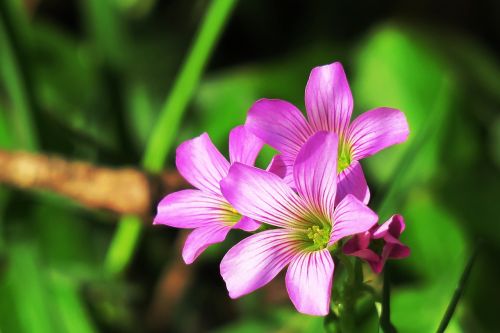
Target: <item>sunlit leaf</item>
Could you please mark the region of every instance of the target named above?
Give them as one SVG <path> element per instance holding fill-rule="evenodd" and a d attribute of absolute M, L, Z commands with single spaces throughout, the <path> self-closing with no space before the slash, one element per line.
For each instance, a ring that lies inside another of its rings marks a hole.
<path fill-rule="evenodd" d="M 384 26 L 374 31 L 363 46 L 358 56 L 356 75 L 353 85 L 358 112 L 382 106 L 388 106 L 400 109 L 407 117 L 410 128 L 410 137 L 406 143 L 386 150 L 364 161 L 368 171 L 379 184 L 387 182 L 396 169 L 403 156 L 413 143 L 426 128 L 432 127 L 430 131 L 426 132 L 430 137 L 426 138 L 418 145 L 424 145 L 419 153 L 421 157 L 418 161 L 412 160 L 412 165 L 418 166 L 418 171 L 413 173 L 411 181 L 428 179 L 437 172 L 439 155 L 440 139 L 445 128 L 443 125 L 452 105 L 450 99 L 454 93 L 453 78 L 451 71 L 441 62 L 439 57 L 421 41 L 399 26 Z"/>

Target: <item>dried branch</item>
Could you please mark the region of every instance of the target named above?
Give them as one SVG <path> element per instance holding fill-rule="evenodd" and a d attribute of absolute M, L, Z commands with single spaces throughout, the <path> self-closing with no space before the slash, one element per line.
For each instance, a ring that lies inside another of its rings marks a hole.
<path fill-rule="evenodd" d="M 172 317 L 175 312 L 175 309 L 185 296 L 186 292 L 193 280 L 194 271 L 193 266 L 189 266 L 184 263 L 181 256 L 182 249 L 188 234 L 187 230 L 182 230 L 179 234 L 175 243 L 174 250 L 175 253 L 171 261 L 167 263 L 155 287 L 152 300 L 146 313 L 146 321 L 149 332 L 163 332 L 168 331 L 168 326 Z"/>
<path fill-rule="evenodd" d="M 108 210 L 120 214 L 135 214 L 147 217 L 153 210 L 161 195 L 186 187 L 186 183 L 176 171 L 167 171 L 159 176 L 151 176 L 142 171 L 132 168 L 111 168 L 99 167 L 86 162 L 68 161 L 58 157 L 24 152 L 13 152 L 0 150 L 0 183 L 23 189 L 42 189 L 51 191 L 70 198 L 89 208 Z"/>

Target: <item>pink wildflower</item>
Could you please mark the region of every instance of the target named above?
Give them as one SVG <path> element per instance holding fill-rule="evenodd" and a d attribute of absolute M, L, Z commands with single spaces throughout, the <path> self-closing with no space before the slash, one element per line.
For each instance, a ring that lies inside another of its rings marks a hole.
<path fill-rule="evenodd" d="M 256 102 L 249 111 L 246 126 L 266 143 L 280 151 L 281 155 L 276 156 L 270 170 L 283 178 L 293 187 L 292 167 L 300 149 L 310 136 L 319 131 L 328 131 L 336 133 L 339 137 L 338 160 L 337 166 L 339 174 L 338 178 L 337 201 L 341 200 L 345 195 L 351 193 L 364 202 L 368 204 L 370 193 L 362 170 L 358 161 L 392 145 L 403 142 L 407 139 L 409 131 L 407 122 L 403 113 L 398 110 L 386 107 L 373 109 L 359 116 L 350 124 L 353 107 L 353 100 L 346 76 L 341 64 L 337 62 L 332 64 L 314 68 L 311 72 L 305 91 L 305 102 L 308 120 L 305 119 L 300 110 L 288 102 L 282 100 L 262 99 Z"/>
<path fill-rule="evenodd" d="M 237 228 L 247 231 L 252 231 L 258 228 L 260 224 L 247 217 L 243 217 L 222 196 L 219 183 L 227 174 L 231 164 L 236 162 L 253 165 L 258 154 L 263 145 L 262 141 L 246 130 L 244 126 L 238 126 L 231 131 L 229 139 L 229 147 L 230 163 L 215 147 L 206 133 L 185 142 L 179 146 L 176 152 L 176 165 L 179 172 L 187 181 L 197 189 L 183 190 L 169 194 L 158 204 L 158 211 L 153 224 L 162 224 L 173 227 L 194 229 L 187 238 L 182 254 L 184 261 L 188 264 L 192 263 L 209 245 L 223 241 L 230 229 Z"/>
<path fill-rule="evenodd" d="M 243 240 L 228 251 L 220 265 L 221 273 L 231 297 L 236 298 L 249 293 L 267 284 L 283 269 L 289 265 L 286 275 L 286 285 L 288 293 L 297 310 L 305 314 L 318 315 L 326 315 L 329 311 L 330 298 L 334 268 L 334 263 L 330 251 L 342 238 L 369 230 L 376 223 L 378 216 L 354 196 L 348 195 L 337 205 L 335 201 L 337 189 L 337 153 L 338 139 L 336 134 L 323 131 L 313 135 L 298 152 L 293 169 L 293 176 L 297 193 L 281 178 L 273 173 L 237 163 L 231 166 L 227 177 L 221 181 L 221 190 L 225 197 L 238 211 L 252 219 L 268 224 L 277 228 L 260 232 Z"/>
<path fill-rule="evenodd" d="M 344 245 L 343 250 L 345 254 L 358 257 L 368 262 L 374 273 L 379 274 L 383 268 L 387 259 L 402 259 L 410 255 L 410 249 L 399 241 L 399 237 L 406 227 L 402 215 L 394 215 L 382 225 L 375 225 L 368 231 L 354 236 Z M 378 241 L 378 251 L 369 247 L 377 247 Z"/>

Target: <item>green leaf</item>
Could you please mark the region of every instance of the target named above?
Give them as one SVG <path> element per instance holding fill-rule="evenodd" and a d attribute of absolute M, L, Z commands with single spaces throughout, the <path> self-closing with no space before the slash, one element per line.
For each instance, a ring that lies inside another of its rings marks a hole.
<path fill-rule="evenodd" d="M 456 71 L 462 74 L 463 79 L 470 89 L 491 96 L 498 103 L 500 100 L 500 67 L 497 59 L 494 54 L 478 41 L 462 35 L 457 35 L 449 36 L 445 35 L 444 38 L 437 38 L 437 41 L 447 46 L 442 49 L 453 62 Z"/>
<path fill-rule="evenodd" d="M 426 132 L 426 137 L 418 145 L 420 159 L 411 161 L 414 170 L 407 181 L 412 182 L 426 180 L 435 175 L 439 166 L 440 144 L 446 118 L 452 106 L 451 101 L 456 89 L 453 83 L 453 76 L 449 68 L 440 62 L 440 58 L 420 40 L 399 26 L 384 26 L 379 28 L 370 36 L 358 55 L 354 85 L 354 95 L 359 110 L 364 110 L 382 106 L 388 106 L 400 109 L 407 117 L 410 128 L 410 137 L 406 143 L 386 150 L 370 158 L 363 162 L 374 181 L 380 184 L 385 184 L 396 171 L 404 155 L 418 138 L 422 136 L 421 132 Z"/>
<path fill-rule="evenodd" d="M 9 245 L 8 256 L 8 261 L 6 275 L 1 282 L 0 289 L 0 295 L 8 295 L 8 297 L 1 297 L 2 307 L 8 311 L 1 314 L 0 321 L 0 327 L 4 326 L 9 327 L 15 326 L 19 327 L 21 332 L 30 333 L 34 333 L 57 332 L 50 311 L 50 297 L 47 287 L 46 280 L 40 269 L 40 264 L 39 257 L 34 246 L 27 242 L 18 241 Z M 15 324 L 10 322 L 15 320 Z"/>
<path fill-rule="evenodd" d="M 0 281 L 0 327 L 6 331 L 16 328 L 16 332 L 32 333 L 59 332 L 69 332 L 86 333 L 95 332 L 94 328 L 86 309 L 86 305 L 81 298 L 77 283 L 54 272 L 50 273 L 43 266 L 40 254 L 31 242 L 18 239 L 9 246 L 7 268 L 5 275 Z"/>
<path fill-rule="evenodd" d="M 443 284 L 439 284 L 435 286 L 428 285 L 420 288 L 415 288 L 401 289 L 393 294 L 392 307 L 392 318 L 399 332 L 410 333 L 435 332 L 437 328 L 451 296 L 447 292 L 443 292 L 442 288 L 447 286 Z M 458 323 L 457 318 L 453 318 L 446 332 L 449 333 L 456 333 L 463 332 Z"/>
<path fill-rule="evenodd" d="M 58 197 L 40 193 L 39 197 L 40 203 L 36 205 L 31 216 L 32 226 L 38 237 L 39 252 L 43 259 L 47 267 L 66 273 L 84 274 L 86 278 L 91 270 L 97 271 L 94 266 L 98 264 L 97 256 L 94 251 L 89 250 L 97 247 L 92 239 L 91 226 L 93 221 L 85 220 L 78 214 L 78 210 L 68 205 Z"/>
<path fill-rule="evenodd" d="M 81 3 L 85 27 L 92 43 L 96 50 L 96 54 L 108 65 L 119 67 L 124 63 L 125 58 L 128 54 L 127 50 L 128 44 L 126 39 L 125 28 L 122 18 L 116 7 L 108 0 L 89 0 Z"/>
<path fill-rule="evenodd" d="M 137 150 L 142 151 L 146 145 L 151 130 L 154 126 L 155 116 L 154 108 L 151 96 L 148 92 L 147 88 L 144 84 L 139 82 L 140 83 L 135 83 L 130 86 L 126 95 L 128 102 L 126 103 L 128 111 L 127 114 L 130 131 L 130 135 L 135 139 L 134 142 L 136 145 Z"/>
<path fill-rule="evenodd" d="M 52 300 L 57 312 L 57 320 L 61 332 L 88 333 L 97 332 L 97 331 L 92 322 L 85 303 L 80 294 L 80 289 L 77 283 L 68 278 L 56 273 L 54 273 L 49 276 L 50 281 Z"/>
<path fill-rule="evenodd" d="M 39 22 L 34 22 L 32 28 L 29 50 L 35 96 L 44 118 L 48 124 L 60 126 L 71 132 L 81 133 L 109 149 L 116 149 L 119 145 L 116 126 L 112 113 L 105 110 L 111 109 L 110 102 L 111 98 L 107 94 L 102 78 L 99 74 L 99 64 L 95 59 L 95 54 L 88 45 L 82 44 L 49 25 Z M 77 135 L 71 135 L 69 139 L 78 140 Z M 102 112 L 94 112 L 98 109 Z"/>
<path fill-rule="evenodd" d="M 412 271 L 426 281 L 434 283 L 439 282 L 447 284 L 451 281 L 457 281 L 463 269 L 465 262 L 469 255 L 467 240 L 460 226 L 460 221 L 452 214 L 442 207 L 439 201 L 427 192 L 416 190 L 408 200 L 407 206 L 403 211 L 407 228 L 401 238 L 412 250 L 412 255 L 398 264 Z"/>
<path fill-rule="evenodd" d="M 10 133 L 8 120 L 6 116 L 6 112 L 3 107 L 1 103 L 0 104 L 0 148 L 4 149 L 8 149 L 13 147 L 14 145 L 13 141 L 12 136 Z"/>
<path fill-rule="evenodd" d="M 402 237 L 402 241 L 409 246 L 412 251 L 410 257 L 397 263 L 397 267 L 401 267 L 419 277 L 419 283 L 417 287 L 407 287 L 400 289 L 394 289 L 391 308 L 391 317 L 396 327 L 402 332 L 428 332 L 433 331 L 437 328 L 451 298 L 466 261 L 470 253 L 464 233 L 460 228 L 459 220 L 440 205 L 439 201 L 426 192 L 417 190 L 410 197 L 406 207 L 403 211 L 407 228 Z M 449 328 L 450 332 L 458 332 L 457 319 L 455 316 Z"/>

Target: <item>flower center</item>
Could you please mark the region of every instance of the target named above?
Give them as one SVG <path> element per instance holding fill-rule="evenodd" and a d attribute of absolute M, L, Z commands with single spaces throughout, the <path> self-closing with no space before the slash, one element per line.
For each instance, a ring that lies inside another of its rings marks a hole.
<path fill-rule="evenodd" d="M 242 215 L 235 210 L 228 202 L 227 204 L 222 207 L 222 213 L 220 218 L 225 224 L 231 226 L 237 223 L 242 217 Z"/>
<path fill-rule="evenodd" d="M 340 173 L 350 165 L 352 161 L 352 158 L 350 148 L 347 143 L 341 142 L 339 143 L 338 154 L 338 159 L 337 172 Z"/>
<path fill-rule="evenodd" d="M 385 243 L 383 239 L 372 239 L 370 243 L 369 248 L 373 250 L 374 252 L 378 254 L 382 254 L 382 253 Z"/>
<path fill-rule="evenodd" d="M 313 226 L 308 228 L 307 231 L 307 236 L 309 240 L 312 240 L 314 249 L 317 250 L 326 248 L 328 244 L 330 238 L 330 234 L 331 228 L 328 226 L 321 226 L 315 225 Z"/>

